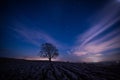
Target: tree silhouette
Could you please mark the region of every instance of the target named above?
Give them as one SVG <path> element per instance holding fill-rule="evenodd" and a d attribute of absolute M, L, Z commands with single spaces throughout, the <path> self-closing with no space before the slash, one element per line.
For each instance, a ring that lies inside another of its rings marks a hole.
<path fill-rule="evenodd" d="M 45 43 L 41 45 L 40 56 L 41 57 L 48 58 L 51 63 L 51 59 L 57 57 L 59 55 L 58 50 L 55 46 L 50 43 Z"/>

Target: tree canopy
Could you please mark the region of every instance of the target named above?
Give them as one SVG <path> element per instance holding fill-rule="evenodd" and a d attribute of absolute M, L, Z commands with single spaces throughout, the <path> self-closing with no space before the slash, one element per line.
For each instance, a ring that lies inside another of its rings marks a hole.
<path fill-rule="evenodd" d="M 49 43 L 43 43 L 41 46 L 40 53 L 40 57 L 48 58 L 49 60 L 50 62 L 52 58 L 55 58 L 59 55 L 58 50 L 53 44 Z"/>

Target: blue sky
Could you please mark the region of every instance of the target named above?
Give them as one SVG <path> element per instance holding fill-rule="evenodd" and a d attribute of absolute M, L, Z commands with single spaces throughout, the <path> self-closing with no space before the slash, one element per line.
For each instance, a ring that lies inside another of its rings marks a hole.
<path fill-rule="evenodd" d="M 57 60 L 83 61 L 88 61 L 95 62 L 107 60 L 116 60 L 120 57 L 119 54 L 120 48 L 119 44 L 120 38 L 119 34 L 120 32 L 120 4 L 119 0 L 21 0 L 15 1 L 17 0 L 13 0 L 11 1 L 6 1 L 2 3 L 1 16 L 3 20 L 2 21 L 0 32 L 1 32 L 0 52 L 1 54 L 0 56 L 11 57 L 37 57 L 40 49 L 39 49 L 41 44 L 45 42 L 49 42 L 53 44 L 59 49 L 60 55 Z M 116 57 L 110 57 L 114 55 Z"/>

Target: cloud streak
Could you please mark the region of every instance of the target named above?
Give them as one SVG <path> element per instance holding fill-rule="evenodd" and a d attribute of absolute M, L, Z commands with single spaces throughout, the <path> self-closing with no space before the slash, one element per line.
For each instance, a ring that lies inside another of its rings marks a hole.
<path fill-rule="evenodd" d="M 78 41 L 82 42 L 81 46 L 85 44 L 96 37 L 97 36 L 109 28 L 113 25 L 118 21 L 120 20 L 120 16 L 116 16 L 118 17 L 115 16 L 119 13 L 120 9 L 120 5 L 118 4 L 116 4 L 112 2 L 109 3 L 109 4 L 104 7 L 106 8 L 103 8 L 97 15 L 96 13 L 97 19 L 100 19 L 98 22 L 94 23 L 94 25 L 87 31 L 83 34 L 82 35 L 81 37 L 80 35 L 80 39 Z M 112 9 L 112 13 L 111 11 Z"/>
<path fill-rule="evenodd" d="M 29 43 L 34 45 L 35 46 L 40 47 L 40 44 L 46 42 L 52 43 L 53 44 L 60 48 L 61 48 L 62 44 L 61 46 L 60 43 L 57 42 L 57 41 L 47 34 L 39 30 L 30 29 L 25 27 L 16 27 L 11 29 L 14 31 L 15 31 L 18 35 L 22 37 L 24 41 L 29 42 Z"/>
<path fill-rule="evenodd" d="M 118 14 L 120 10 L 120 5 L 115 3 L 111 3 L 111 2 L 102 9 L 104 10 L 102 10 L 96 15 L 98 19 L 101 19 L 93 25 L 93 26 L 84 33 L 78 37 L 77 44 L 77 45 L 72 48 L 74 48 L 72 52 L 75 55 L 80 57 L 78 58 L 85 57 L 81 60 L 88 62 L 86 61 L 96 62 L 101 61 L 103 58 L 104 54 L 110 53 L 108 52 L 111 50 L 118 49 L 116 50 L 120 49 L 119 43 L 120 41 L 120 35 L 119 37 L 120 32 L 119 28 L 114 30 L 113 30 L 107 34 L 106 34 L 101 37 L 97 37 L 99 36 L 111 27 L 114 26 L 115 23 L 119 21 L 120 21 L 120 16 L 118 16 Z M 106 51 L 108 51 L 107 53 L 103 53 Z M 108 56 L 104 57 L 104 58 L 108 58 L 106 57 Z"/>

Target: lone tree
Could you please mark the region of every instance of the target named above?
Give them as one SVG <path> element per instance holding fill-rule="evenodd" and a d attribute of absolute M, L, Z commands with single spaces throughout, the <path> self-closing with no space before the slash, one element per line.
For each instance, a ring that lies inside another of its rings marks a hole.
<path fill-rule="evenodd" d="M 48 58 L 51 63 L 51 59 L 54 58 L 55 58 L 59 55 L 58 50 L 55 46 L 50 43 L 45 43 L 41 45 L 40 56 L 41 57 Z"/>

